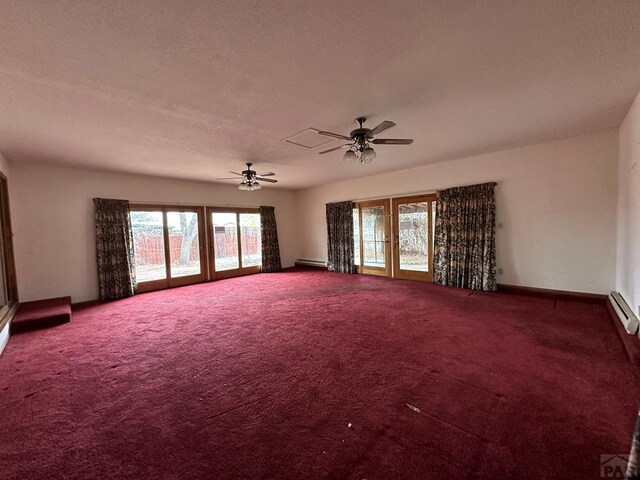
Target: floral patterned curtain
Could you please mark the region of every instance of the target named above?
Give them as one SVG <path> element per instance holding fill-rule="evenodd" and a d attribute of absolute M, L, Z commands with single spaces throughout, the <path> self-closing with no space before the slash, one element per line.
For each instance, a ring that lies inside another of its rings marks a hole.
<path fill-rule="evenodd" d="M 495 239 L 495 200 L 494 189 L 496 182 L 447 189 L 437 193 L 435 230 L 434 235 L 434 269 L 433 281 L 437 284 L 487 291 L 495 291 L 497 287 L 496 278 Z"/>
<path fill-rule="evenodd" d="M 625 480 L 640 480 L 640 471 L 638 468 L 638 457 L 640 454 L 640 412 L 638 412 L 635 429 L 632 441 L 632 445 L 628 461 L 627 470 L 625 476 Z"/>
<path fill-rule="evenodd" d="M 275 272 L 281 270 L 281 264 L 279 247 L 275 211 L 275 207 L 265 206 L 260 206 L 261 230 L 262 254 L 262 272 Z"/>
<path fill-rule="evenodd" d="M 105 300 L 127 297 L 136 294 L 137 288 L 134 261 L 134 246 L 129 209 L 129 202 L 125 200 L 118 200 L 94 198 L 96 239 L 96 254 L 98 270 L 99 298 Z"/>
<path fill-rule="evenodd" d="M 326 205 L 327 230 L 328 234 L 328 270 L 337 272 L 350 274 L 356 272 L 354 262 L 354 242 L 353 219 L 353 211 L 354 203 L 350 201 L 336 203 L 330 203 Z"/>

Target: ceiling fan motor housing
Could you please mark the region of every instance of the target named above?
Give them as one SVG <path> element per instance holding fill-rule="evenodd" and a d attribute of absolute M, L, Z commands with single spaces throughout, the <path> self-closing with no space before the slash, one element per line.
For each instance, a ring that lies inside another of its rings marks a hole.
<path fill-rule="evenodd" d="M 373 139 L 372 129 L 364 128 L 363 125 L 367 118 L 363 116 L 355 119 L 359 126 L 360 127 L 351 131 L 350 136 L 358 145 L 362 147 L 369 140 Z"/>
<path fill-rule="evenodd" d="M 257 175 L 256 174 L 256 172 L 252 170 L 251 169 L 252 163 L 246 163 L 247 167 L 247 169 L 242 171 L 242 174 L 249 177 Z"/>
<path fill-rule="evenodd" d="M 351 131 L 350 136 L 353 140 L 359 143 L 363 143 L 368 140 L 373 139 L 372 130 L 367 128 L 359 128 Z"/>

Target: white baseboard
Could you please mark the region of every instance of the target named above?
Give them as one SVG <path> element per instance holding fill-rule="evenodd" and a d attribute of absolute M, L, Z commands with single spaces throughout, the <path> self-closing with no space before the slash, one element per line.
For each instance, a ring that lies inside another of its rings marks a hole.
<path fill-rule="evenodd" d="M 619 292 L 611 291 L 609 296 L 609 300 L 619 319 L 628 333 L 632 335 L 637 333 L 640 323 L 640 322 Z"/>
<path fill-rule="evenodd" d="M 295 264 L 321 267 L 325 267 L 327 266 L 326 261 L 319 260 L 305 259 L 298 259 Z"/>
<path fill-rule="evenodd" d="M 1 355 L 5 348 L 8 342 L 9 338 L 9 332 L 10 322 L 4 326 L 4 327 L 0 333 L 0 355 Z"/>

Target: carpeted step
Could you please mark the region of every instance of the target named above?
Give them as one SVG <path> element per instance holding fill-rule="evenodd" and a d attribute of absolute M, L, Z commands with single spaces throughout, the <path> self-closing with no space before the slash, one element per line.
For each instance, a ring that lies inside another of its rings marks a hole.
<path fill-rule="evenodd" d="M 62 297 L 21 303 L 19 308 L 11 324 L 10 332 L 12 334 L 54 326 L 70 322 L 72 314 L 71 303 L 71 297 Z"/>

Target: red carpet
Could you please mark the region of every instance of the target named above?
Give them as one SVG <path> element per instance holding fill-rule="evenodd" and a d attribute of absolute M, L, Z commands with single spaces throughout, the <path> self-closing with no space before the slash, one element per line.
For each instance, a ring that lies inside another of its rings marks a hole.
<path fill-rule="evenodd" d="M 475 293 L 414 282 L 307 270 L 245 277 L 143 295 L 75 311 L 73 323 L 13 337 L 0 360 L 0 478 L 7 479 L 308 479 L 576 479 L 599 478 L 600 454 L 628 452 L 638 403 L 637 381 L 622 342 L 604 305 L 503 294 Z"/>

